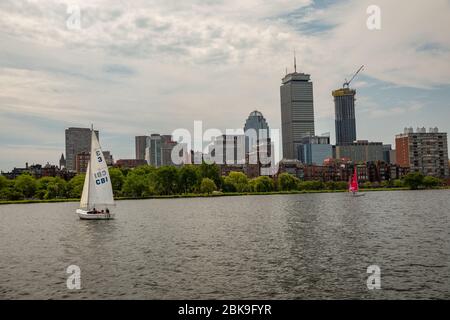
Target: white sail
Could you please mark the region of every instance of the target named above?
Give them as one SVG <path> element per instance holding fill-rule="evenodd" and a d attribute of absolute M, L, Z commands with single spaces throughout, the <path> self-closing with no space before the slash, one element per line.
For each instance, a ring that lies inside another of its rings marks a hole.
<path fill-rule="evenodd" d="M 80 203 L 80 207 L 83 208 L 88 208 L 89 198 L 89 191 L 90 171 L 90 167 L 89 163 L 88 163 L 83 189 Z"/>
<path fill-rule="evenodd" d="M 90 208 L 97 208 L 106 207 L 114 204 L 114 201 L 111 182 L 107 165 L 103 154 L 94 130 L 92 130 L 91 149 L 89 168 L 88 206 Z"/>

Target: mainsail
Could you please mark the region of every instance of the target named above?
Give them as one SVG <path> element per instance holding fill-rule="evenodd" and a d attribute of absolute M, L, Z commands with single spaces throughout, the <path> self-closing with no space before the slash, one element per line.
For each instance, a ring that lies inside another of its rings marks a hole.
<path fill-rule="evenodd" d="M 90 166 L 88 162 L 88 164 L 84 182 L 80 204 L 81 209 L 82 208 L 86 208 L 88 207 L 89 199 L 89 190 L 90 172 Z"/>
<path fill-rule="evenodd" d="M 359 188 L 358 181 L 357 170 L 355 166 L 354 171 L 354 173 L 350 182 L 349 189 L 350 192 L 358 192 Z"/>
<path fill-rule="evenodd" d="M 92 130 L 90 159 L 87 170 L 80 206 L 88 208 L 88 209 L 106 207 L 114 204 L 114 201 L 111 182 L 106 162 L 94 130 Z"/>

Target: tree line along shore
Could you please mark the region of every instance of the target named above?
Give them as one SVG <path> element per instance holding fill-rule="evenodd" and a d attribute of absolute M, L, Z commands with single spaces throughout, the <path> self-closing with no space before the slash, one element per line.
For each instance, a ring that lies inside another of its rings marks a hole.
<path fill-rule="evenodd" d="M 231 172 L 225 177 L 221 176 L 219 166 L 205 163 L 199 165 L 186 165 L 182 167 L 166 166 L 158 168 L 146 165 L 132 169 L 110 168 L 109 171 L 115 199 L 163 198 L 257 194 L 297 193 L 318 192 L 339 192 L 346 191 L 348 187 L 348 182 L 336 181 L 323 182 L 319 181 L 303 181 L 288 173 L 283 173 L 274 178 L 262 176 L 251 179 L 241 172 Z M 75 201 L 81 197 L 85 175 L 80 173 L 68 181 L 58 177 L 44 177 L 36 179 L 27 172 L 12 180 L 0 175 L 0 203 L 19 203 L 42 202 Z M 444 181 L 437 178 L 426 176 L 415 172 L 409 174 L 400 180 L 383 181 L 382 183 L 376 183 L 366 182 L 360 185 L 362 189 L 371 190 L 396 190 L 442 188 L 446 187 Z"/>

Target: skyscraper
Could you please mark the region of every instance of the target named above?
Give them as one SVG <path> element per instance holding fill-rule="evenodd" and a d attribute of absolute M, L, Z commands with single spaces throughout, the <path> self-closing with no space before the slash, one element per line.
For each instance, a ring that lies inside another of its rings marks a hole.
<path fill-rule="evenodd" d="M 150 134 L 152 135 L 149 138 L 149 143 L 147 144 L 145 158 L 150 165 L 157 167 L 165 166 L 174 165 L 171 154 L 173 149 L 177 144 L 177 142 L 173 141 L 171 135 Z"/>
<path fill-rule="evenodd" d="M 245 152 L 248 153 L 256 146 L 261 143 L 266 143 L 270 135 L 268 123 L 260 111 L 254 110 L 256 111 L 251 112 L 249 116 L 246 121 L 244 128 L 245 138 Z"/>
<path fill-rule="evenodd" d="M 66 166 L 67 170 L 72 171 L 76 171 L 76 156 L 84 152 L 89 154 L 91 147 L 91 129 L 87 128 L 76 128 L 72 127 L 65 130 L 65 146 L 66 162 Z M 99 133 L 96 129 L 95 133 L 98 139 L 99 137 Z"/>
<path fill-rule="evenodd" d="M 335 108 L 335 119 L 336 141 L 336 145 L 344 145 L 353 143 L 356 139 L 356 131 L 355 108 L 355 97 L 356 91 L 348 88 L 342 88 L 331 92 L 334 98 Z"/>
<path fill-rule="evenodd" d="M 297 73 L 295 59 L 294 62 L 294 72 L 286 75 L 282 80 L 282 84 L 280 88 L 281 106 L 281 110 L 283 150 L 283 159 L 297 159 L 298 153 L 297 147 L 301 145 L 302 138 L 315 135 L 314 120 L 313 91 L 313 85 L 310 79 L 310 75 L 303 73 Z"/>
<path fill-rule="evenodd" d="M 135 139 L 135 159 L 140 160 L 145 160 L 146 150 L 149 144 L 150 138 L 149 136 L 136 136 Z"/>

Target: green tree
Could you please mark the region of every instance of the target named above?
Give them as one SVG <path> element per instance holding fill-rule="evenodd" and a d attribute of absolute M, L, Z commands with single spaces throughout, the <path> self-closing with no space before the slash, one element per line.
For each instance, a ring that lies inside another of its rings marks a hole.
<path fill-rule="evenodd" d="M 274 191 L 274 180 L 267 176 L 261 176 L 251 180 L 251 184 L 255 192 L 269 192 Z"/>
<path fill-rule="evenodd" d="M 396 188 L 401 188 L 405 186 L 404 181 L 399 179 L 395 179 L 392 184 L 394 184 L 392 185 Z"/>
<path fill-rule="evenodd" d="M 338 189 L 338 185 L 337 182 L 333 181 L 329 181 L 327 182 L 326 182 L 324 187 L 326 188 L 324 189 L 331 190 L 336 190 Z"/>
<path fill-rule="evenodd" d="M 82 191 L 84 186 L 85 174 L 79 174 L 74 177 L 68 182 L 67 191 L 67 195 L 71 198 L 81 198 Z"/>
<path fill-rule="evenodd" d="M 364 182 L 361 186 L 361 188 L 369 189 L 373 187 L 373 184 L 369 181 Z"/>
<path fill-rule="evenodd" d="M 426 188 L 434 188 L 442 185 L 443 183 L 441 179 L 431 176 L 425 176 L 423 180 L 423 186 Z"/>
<path fill-rule="evenodd" d="M 12 180 L 10 180 L 5 177 L 0 175 L 0 199 L 3 200 L 15 200 L 11 198 L 14 187 L 14 181 Z M 23 198 L 23 195 L 20 197 Z"/>
<path fill-rule="evenodd" d="M 299 180 L 298 178 L 288 173 L 283 173 L 278 176 L 278 190 L 281 191 L 286 191 L 297 190 L 298 186 Z"/>
<path fill-rule="evenodd" d="M 113 192 L 115 196 L 120 196 L 121 190 L 122 190 L 125 179 L 125 177 L 121 169 L 117 168 L 109 168 L 109 173 L 110 175 Z"/>
<path fill-rule="evenodd" d="M 34 196 L 36 189 L 37 186 L 36 181 L 30 174 L 26 173 L 24 173 L 15 179 L 14 188 L 19 192 L 23 194 L 25 198 L 31 198 Z"/>
<path fill-rule="evenodd" d="M 323 182 L 315 180 L 311 181 L 301 181 L 298 185 L 298 189 L 301 190 L 321 190 L 325 188 L 325 186 Z"/>
<path fill-rule="evenodd" d="M 52 177 L 43 177 L 37 180 L 37 186 L 35 194 L 35 197 L 40 199 L 44 199 L 47 192 L 47 188 L 49 183 L 53 181 L 55 179 Z"/>
<path fill-rule="evenodd" d="M 179 181 L 180 191 L 184 192 L 185 193 L 190 193 L 195 192 L 198 190 L 199 186 L 201 180 L 199 171 L 196 166 L 192 165 L 184 165 L 179 171 Z"/>
<path fill-rule="evenodd" d="M 217 190 L 217 187 L 213 180 L 208 178 L 203 178 L 201 182 L 200 189 L 201 193 L 211 194 L 213 192 Z"/>
<path fill-rule="evenodd" d="M 247 176 L 244 173 L 240 172 L 232 172 L 234 171 L 230 172 L 228 176 L 224 178 L 224 183 L 228 192 L 250 192 L 251 188 L 249 184 Z"/>
<path fill-rule="evenodd" d="M 130 170 L 127 175 L 123 184 L 122 190 L 122 194 L 126 196 L 137 198 L 144 197 L 150 195 L 151 186 L 150 183 L 150 174 L 146 174 L 136 168 L 135 170 Z"/>
<path fill-rule="evenodd" d="M 403 178 L 405 186 L 406 186 L 412 190 L 416 190 L 420 188 L 419 187 L 423 185 L 424 177 L 424 176 L 422 173 L 418 172 L 412 172 L 408 174 Z"/>
<path fill-rule="evenodd" d="M 66 198 L 67 196 L 67 185 L 68 185 L 66 181 L 58 177 L 56 177 L 47 184 L 47 188 L 46 192 L 44 196 L 45 199 Z"/>
<path fill-rule="evenodd" d="M 163 166 L 156 170 L 155 178 L 154 183 L 155 181 L 155 190 L 158 194 L 163 195 L 169 195 L 174 194 L 178 192 L 178 171 L 176 167 L 172 166 Z"/>
<path fill-rule="evenodd" d="M 5 177 L 2 175 L 0 175 L 0 190 L 9 186 L 9 180 Z"/>
<path fill-rule="evenodd" d="M 386 180 L 382 181 L 380 186 L 383 188 L 390 188 L 394 186 L 394 181 L 392 180 Z"/>
<path fill-rule="evenodd" d="M 0 199 L 5 200 L 15 201 L 16 200 L 20 200 L 24 199 L 24 195 L 20 191 L 16 190 L 13 188 L 4 188 L 0 190 Z"/>
<path fill-rule="evenodd" d="M 222 180 L 221 179 L 221 174 L 219 166 L 216 164 L 208 164 L 203 161 L 199 168 L 200 176 L 202 178 L 209 178 L 215 182 L 216 186 L 220 188 Z"/>
<path fill-rule="evenodd" d="M 337 181 L 339 182 L 335 182 L 335 185 L 336 189 L 334 190 L 347 190 L 348 188 L 348 183 L 343 181 Z"/>

